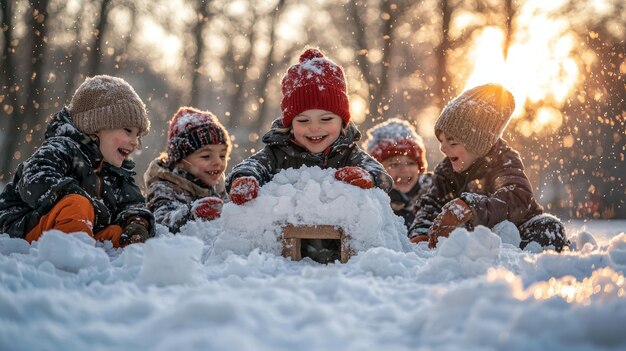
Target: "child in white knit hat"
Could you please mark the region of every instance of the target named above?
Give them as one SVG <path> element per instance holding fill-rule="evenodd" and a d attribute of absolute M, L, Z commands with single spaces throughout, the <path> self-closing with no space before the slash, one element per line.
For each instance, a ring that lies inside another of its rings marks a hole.
<path fill-rule="evenodd" d="M 373 127 L 367 133 L 368 138 L 364 143 L 364 147 L 369 154 L 382 164 L 387 172 L 393 178 L 393 187 L 389 194 L 392 209 L 396 215 L 403 217 L 407 229 L 413 222 L 416 209 L 416 202 L 430 187 L 432 180 L 432 174 L 426 172 L 427 168 L 424 143 L 421 137 L 409 122 L 396 118 L 392 118 Z"/>
<path fill-rule="evenodd" d="M 563 225 L 558 218 L 544 213 L 542 208 L 535 200 L 530 182 L 525 174 L 520 155 L 500 137 L 510 118 L 515 106 L 512 94 L 500 85 L 488 84 L 467 90 L 448 104 L 443 110 L 435 124 L 435 132 L 445 156 L 434 171 L 433 184 L 428 193 L 421 197 L 414 222 L 408 233 L 412 242 L 428 241 L 431 248 L 436 246 L 438 237 L 447 237 L 456 227 L 463 226 L 469 229 L 481 225 L 491 228 L 506 219 L 516 225 L 520 233 L 522 249 L 533 241 L 544 247 L 561 251 L 568 243 Z"/>
<path fill-rule="evenodd" d="M 45 140 L 32 156 L 18 166 L 12 181 L 7 185 L 0 197 L 0 233 L 7 233 L 13 237 L 23 238 L 29 242 L 38 240 L 44 232 L 54 229 L 67 233 L 84 232 L 98 240 L 110 240 L 114 247 L 122 247 L 132 243 L 142 242 L 154 235 L 154 216 L 145 207 L 145 200 L 134 180 L 134 163 L 127 158 L 140 146 L 140 137 L 148 132 L 150 124 L 144 104 L 133 88 L 122 78 L 100 75 L 85 80 L 75 92 L 69 105 L 53 116 L 45 132 Z"/>

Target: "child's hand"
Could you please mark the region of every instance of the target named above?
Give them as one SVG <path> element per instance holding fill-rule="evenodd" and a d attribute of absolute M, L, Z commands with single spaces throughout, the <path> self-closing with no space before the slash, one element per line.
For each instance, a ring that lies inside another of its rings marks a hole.
<path fill-rule="evenodd" d="M 429 240 L 429 248 L 435 248 L 439 237 L 442 236 L 447 237 L 456 228 L 464 224 L 472 218 L 472 213 L 471 209 L 466 202 L 459 198 L 452 200 L 443 206 L 442 211 L 435 219 L 428 232 Z"/>
<path fill-rule="evenodd" d="M 357 186 L 363 189 L 371 189 L 374 185 L 373 179 L 370 173 L 362 168 L 353 166 L 348 166 L 340 169 L 335 172 L 335 178 L 344 182 L 352 185 Z"/>
<path fill-rule="evenodd" d="M 241 205 L 256 198 L 258 195 L 260 186 L 258 181 L 253 177 L 242 177 L 235 180 L 232 184 L 230 191 L 230 197 L 232 202 L 238 205 Z"/>
<path fill-rule="evenodd" d="M 205 219 L 208 220 L 213 220 L 221 216 L 221 211 L 223 204 L 223 200 L 217 197 L 212 196 L 199 199 L 192 204 L 192 212 L 195 218 Z"/>
<path fill-rule="evenodd" d="M 150 236 L 147 227 L 148 223 L 144 218 L 138 218 L 131 220 L 126 226 L 121 234 L 119 242 L 121 247 L 124 247 L 130 244 L 139 243 L 145 242 Z"/>

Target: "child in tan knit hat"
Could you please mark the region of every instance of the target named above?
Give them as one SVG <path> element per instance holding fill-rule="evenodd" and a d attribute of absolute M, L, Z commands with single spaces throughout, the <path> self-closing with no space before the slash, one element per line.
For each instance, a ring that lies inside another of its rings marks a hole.
<path fill-rule="evenodd" d="M 224 177 L 231 149 L 230 137 L 226 129 L 212 113 L 191 107 L 181 107 L 172 117 L 169 124 L 167 152 L 153 161 L 144 175 L 144 179 L 148 189 L 147 197 L 149 210 L 153 211 L 157 223 L 166 226 L 173 233 L 177 233 L 183 225 L 192 220 L 213 220 L 221 216 L 222 204 L 229 200 L 225 190 Z"/>
<path fill-rule="evenodd" d="M 32 242 L 37 240 L 47 231 L 54 229 L 67 233 L 84 232 L 98 240 L 111 240 L 114 247 L 122 247 L 135 242 L 142 242 L 154 235 L 154 217 L 145 207 L 145 200 L 133 179 L 134 163 L 127 157 L 139 147 L 140 137 L 148 132 L 150 124 L 144 104 L 131 86 L 124 79 L 103 75 L 86 79 L 76 91 L 69 105 L 54 115 L 46 130 L 44 142 L 31 157 L 19 165 L 12 180 L 0 196 L 0 232 Z"/>
<path fill-rule="evenodd" d="M 414 222 L 409 231 L 411 242 L 429 241 L 429 247 L 434 248 L 440 236 L 447 237 L 456 227 L 463 226 L 470 229 L 480 224 L 491 228 L 506 219 L 516 225 L 520 233 L 522 249 L 532 242 L 560 252 L 568 243 L 563 225 L 558 218 L 543 212 L 543 208 L 535 201 L 531 185 L 524 172 L 524 167 L 518 153 L 509 147 L 501 137 L 515 107 L 513 95 L 499 84 L 487 84 L 466 91 L 452 101 L 444 108 L 435 125 L 435 133 L 440 143 L 440 148 L 446 157 L 439 164 L 434 173 L 432 187 L 420 200 Z"/>

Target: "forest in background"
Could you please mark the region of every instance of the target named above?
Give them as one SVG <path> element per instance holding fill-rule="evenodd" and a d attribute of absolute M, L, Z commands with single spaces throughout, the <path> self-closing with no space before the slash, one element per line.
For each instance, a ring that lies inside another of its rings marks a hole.
<path fill-rule="evenodd" d="M 69 0 L 17 1 L 0 0 L 0 184 L 10 181 L 14 169 L 40 145 L 49 117 L 69 102 L 73 92 L 86 77 L 104 73 L 125 78 L 145 101 L 152 121 L 152 131 L 143 141 L 143 148 L 135 157 L 139 183 L 149 162 L 165 149 L 167 122 L 179 106 L 188 105 L 213 111 L 230 131 L 235 145 L 229 168 L 262 147 L 260 138 L 280 112 L 280 78 L 306 46 L 317 46 L 343 67 L 348 78 L 353 119 L 363 133 L 376 123 L 393 116 L 409 120 L 426 139 L 430 171 L 442 159 L 432 128 L 443 105 L 466 88 L 490 81 L 501 83 L 515 94 L 517 109 L 503 137 L 520 152 L 540 202 L 548 211 L 566 218 L 626 218 L 626 161 L 626 4 L 620 0 L 591 1 L 561 0 L 548 3 L 538 0 L 426 0 L 417 2 L 408 0 L 314 1 L 284 0 L 205 0 Z"/>

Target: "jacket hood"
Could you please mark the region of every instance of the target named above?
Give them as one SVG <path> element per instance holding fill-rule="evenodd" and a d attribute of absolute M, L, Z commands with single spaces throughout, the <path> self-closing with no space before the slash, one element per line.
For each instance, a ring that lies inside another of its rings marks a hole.
<path fill-rule="evenodd" d="M 220 190 L 224 191 L 225 187 L 225 181 L 223 177 L 214 188 L 202 186 L 198 184 L 194 181 L 192 176 L 183 170 L 171 167 L 161 158 L 157 158 L 150 163 L 144 175 L 144 181 L 147 187 L 157 181 L 166 181 L 177 185 L 182 190 L 199 198 L 202 197 L 212 196 Z"/>

